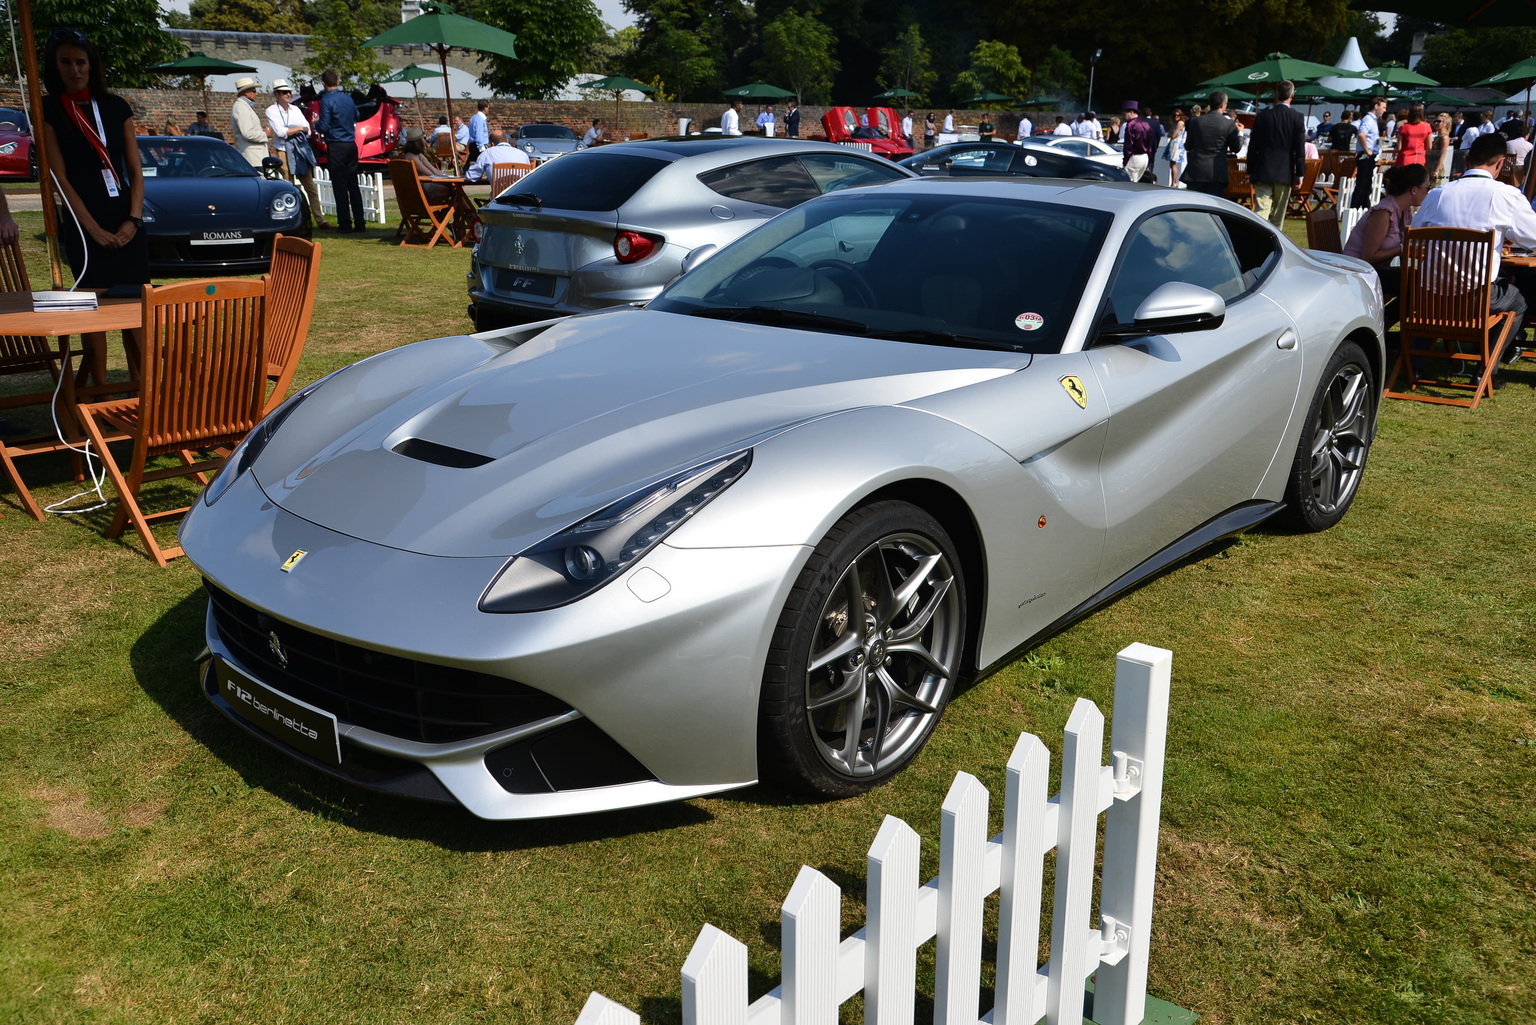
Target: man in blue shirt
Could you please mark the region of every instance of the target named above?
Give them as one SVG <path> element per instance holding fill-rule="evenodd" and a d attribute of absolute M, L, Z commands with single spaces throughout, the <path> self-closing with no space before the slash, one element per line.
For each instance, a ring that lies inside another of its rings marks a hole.
<path fill-rule="evenodd" d="M 1350 204 L 1352 208 L 1367 209 L 1371 207 L 1371 192 L 1376 161 L 1380 151 L 1380 120 L 1388 107 L 1385 97 L 1377 97 L 1373 102 L 1371 111 L 1357 121 L 1355 186 Z"/>
<path fill-rule="evenodd" d="M 339 86 L 339 74 L 333 69 L 327 69 L 320 78 L 326 89 L 320 100 L 320 111 L 314 128 L 326 141 L 328 166 L 336 210 L 337 228 L 340 233 L 361 233 L 366 231 L 366 219 L 358 179 L 358 157 L 355 133 L 357 110 L 352 98 Z"/>
<path fill-rule="evenodd" d="M 488 112 L 490 105 L 489 100 L 479 100 L 477 104 L 477 111 L 471 118 L 469 123 L 470 145 L 468 157 L 471 162 L 477 159 L 480 153 L 490 146 L 488 119 Z"/>

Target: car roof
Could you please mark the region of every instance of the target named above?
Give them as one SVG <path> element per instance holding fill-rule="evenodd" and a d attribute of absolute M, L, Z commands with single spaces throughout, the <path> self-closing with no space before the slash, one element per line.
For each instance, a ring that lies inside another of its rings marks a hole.
<path fill-rule="evenodd" d="M 1229 215 L 1239 208 L 1224 199 L 1185 190 L 1172 190 L 1159 185 L 1074 179 L 1001 177 L 927 177 L 894 181 L 880 186 L 879 194 L 891 189 L 921 191 L 952 195 L 958 198 L 1011 198 L 1093 209 L 1110 213 L 1117 218 L 1134 218 L 1165 207 L 1198 207 Z M 838 196 L 873 195 L 869 190 L 851 190 Z"/>
<path fill-rule="evenodd" d="M 818 141 L 728 135 L 710 133 L 702 135 L 674 136 L 617 143 L 603 147 L 601 151 L 640 154 L 674 161 L 690 157 L 703 156 L 729 151 L 731 156 L 745 159 L 767 155 L 827 152 L 846 154 L 853 152 L 869 159 L 870 154 L 849 147 Z"/>

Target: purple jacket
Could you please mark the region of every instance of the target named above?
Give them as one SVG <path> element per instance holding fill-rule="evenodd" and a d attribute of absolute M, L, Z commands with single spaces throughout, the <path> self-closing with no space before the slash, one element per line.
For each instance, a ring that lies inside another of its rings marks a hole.
<path fill-rule="evenodd" d="M 1139 117 L 1126 123 L 1122 128 L 1121 135 L 1125 159 L 1138 155 L 1152 155 L 1155 137 L 1152 125 L 1147 119 Z"/>

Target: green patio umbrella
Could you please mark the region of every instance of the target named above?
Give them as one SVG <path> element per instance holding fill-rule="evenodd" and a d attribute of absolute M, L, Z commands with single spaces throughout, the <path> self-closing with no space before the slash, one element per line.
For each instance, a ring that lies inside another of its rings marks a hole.
<path fill-rule="evenodd" d="M 921 94 L 902 88 L 891 88 L 875 95 L 873 98 L 878 100 L 905 99 L 913 99 L 920 98 Z"/>
<path fill-rule="evenodd" d="M 413 63 L 398 69 L 393 73 L 380 81 L 387 83 L 407 83 L 412 85 L 414 98 L 419 104 L 419 82 L 424 79 L 434 77 L 442 77 L 443 73 L 436 70 L 421 67 Z M 418 119 L 425 129 L 425 116 L 418 110 Z"/>
<path fill-rule="evenodd" d="M 615 121 L 616 127 L 622 128 L 621 104 L 623 91 L 633 90 L 648 94 L 656 92 L 653 87 L 624 76 L 608 76 L 594 81 L 578 85 L 578 89 L 610 91 L 614 94 L 616 106 Z"/>
<path fill-rule="evenodd" d="M 193 76 L 198 78 L 203 96 L 203 107 L 208 108 L 208 95 L 206 79 L 209 75 L 230 74 L 254 74 L 258 69 L 254 67 L 207 56 L 201 52 L 193 52 L 187 56 L 174 61 L 152 66 L 145 70 L 154 73 L 172 75 Z"/>
<path fill-rule="evenodd" d="M 974 104 L 980 105 L 982 109 L 991 109 L 991 104 L 1015 102 L 1015 98 L 1007 95 L 989 91 L 985 91 L 960 102 L 968 107 Z"/>
<path fill-rule="evenodd" d="M 1511 84 L 1536 79 L 1536 57 L 1528 57 L 1496 73 L 1471 85 L 1476 86 L 1498 86 L 1507 83 Z"/>
<path fill-rule="evenodd" d="M 754 82 L 749 84 L 724 90 L 724 96 L 731 99 L 747 99 L 770 100 L 796 98 L 797 94 L 791 90 L 787 90 L 762 82 Z"/>
<path fill-rule="evenodd" d="M 1198 89 L 1175 97 L 1175 102 L 1204 104 L 1209 102 L 1212 93 L 1219 90 L 1225 92 L 1229 99 L 1238 99 L 1247 100 L 1256 99 L 1257 95 L 1235 87 L 1217 87 L 1213 86 Z"/>
<path fill-rule="evenodd" d="M 1020 105 L 1024 107 L 1064 106 L 1068 101 L 1066 97 L 1040 95 L 1023 100 Z"/>
<path fill-rule="evenodd" d="M 1319 101 L 1337 101 L 1352 100 L 1357 98 L 1355 94 L 1331 88 L 1315 82 L 1311 82 L 1296 86 L 1295 98 L 1306 101 L 1309 106 Z"/>
<path fill-rule="evenodd" d="M 1271 85 L 1283 80 L 1308 80 L 1331 76 L 1348 77 L 1359 77 L 1359 73 L 1331 65 L 1302 60 L 1279 52 L 1269 54 L 1263 60 L 1202 82 L 1203 86 L 1224 86 L 1228 85 L 1257 86 Z"/>
<path fill-rule="evenodd" d="M 1368 79 L 1391 85 L 1410 85 L 1437 86 L 1442 83 L 1409 69 L 1399 62 L 1393 61 L 1359 73 L 1356 77 Z"/>
<path fill-rule="evenodd" d="M 454 48 L 477 51 L 516 59 L 515 34 L 454 14 L 448 5 L 428 1 L 421 4 L 421 14 L 364 42 L 364 47 L 375 48 L 396 45 L 424 45 L 439 57 L 443 81 L 446 115 L 452 117 L 447 71 L 447 54 Z M 454 153 L 455 174 L 459 169 L 456 147 Z"/>

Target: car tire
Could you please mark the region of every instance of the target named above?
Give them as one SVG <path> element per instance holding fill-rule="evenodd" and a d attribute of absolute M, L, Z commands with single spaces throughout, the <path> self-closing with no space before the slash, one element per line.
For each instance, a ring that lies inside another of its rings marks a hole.
<path fill-rule="evenodd" d="M 961 672 L 966 636 L 966 595 L 957 551 L 942 525 L 922 509 L 904 502 L 880 501 L 850 512 L 829 531 L 801 572 L 776 625 L 764 673 L 759 720 L 759 762 L 763 777 L 790 788 L 831 797 L 852 796 L 884 782 L 913 760 L 932 734 Z M 858 618 L 848 615 L 854 606 L 862 606 Z"/>
<path fill-rule="evenodd" d="M 1362 348 L 1354 342 L 1346 342 L 1335 351 L 1323 374 L 1304 423 L 1286 492 L 1287 518 L 1295 528 L 1313 533 L 1328 529 L 1341 520 L 1357 494 L 1371 445 L 1375 392 L 1373 372 Z"/>

